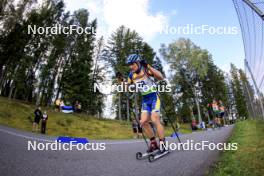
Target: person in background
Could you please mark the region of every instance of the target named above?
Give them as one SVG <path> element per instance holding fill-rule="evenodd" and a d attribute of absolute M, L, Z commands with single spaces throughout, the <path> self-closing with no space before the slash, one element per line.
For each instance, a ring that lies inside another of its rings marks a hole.
<path fill-rule="evenodd" d="M 76 112 L 79 113 L 81 113 L 81 103 L 77 100 L 75 103 L 75 107 L 74 107 Z"/>
<path fill-rule="evenodd" d="M 143 130 L 141 126 L 140 125 L 139 123 L 137 127 L 138 127 L 138 138 L 142 138 L 143 136 L 142 131 L 143 133 Z"/>
<path fill-rule="evenodd" d="M 204 121 L 202 121 L 200 125 L 200 127 L 202 130 L 206 130 L 206 125 Z"/>
<path fill-rule="evenodd" d="M 219 112 L 219 107 L 217 101 L 215 100 L 213 100 L 212 105 L 214 115 L 215 123 L 213 124 L 217 125 L 214 127 L 220 127 L 220 121 L 219 114 L 220 110 Z"/>
<path fill-rule="evenodd" d="M 208 126 L 210 123 L 210 117 L 208 109 L 204 107 L 203 109 L 203 113 L 205 117 L 206 120 L 207 118 L 208 125 L 206 124 L 205 123 L 206 130 Z"/>
<path fill-rule="evenodd" d="M 142 131 L 143 133 L 143 130 L 140 124 L 138 123 L 137 123 L 138 137 L 138 138 L 142 138 L 143 136 Z M 140 117 L 140 112 L 139 115 L 139 122 L 141 118 Z"/>
<path fill-rule="evenodd" d="M 58 98 L 55 102 L 55 112 L 59 112 L 60 110 L 60 104 L 61 100 L 59 99 Z"/>
<path fill-rule="evenodd" d="M 47 120 L 48 120 L 48 116 L 46 111 L 45 110 L 42 116 L 41 130 L 41 133 L 44 134 L 45 134 L 46 130 Z"/>
<path fill-rule="evenodd" d="M 42 116 L 41 107 L 39 107 L 34 111 L 34 115 L 35 115 L 32 129 L 32 132 L 35 132 L 39 130 L 39 123 Z"/>
<path fill-rule="evenodd" d="M 225 112 L 225 108 L 222 101 L 220 99 L 218 105 L 219 103 L 219 112 L 220 110 L 219 115 L 219 119 L 221 126 L 224 126 L 225 124 L 225 118 L 224 120 Z"/>
<path fill-rule="evenodd" d="M 134 138 L 139 138 L 138 129 L 138 124 L 135 119 L 134 121 L 133 119 L 132 124 L 132 128 L 134 136 Z"/>
<path fill-rule="evenodd" d="M 197 129 L 197 124 L 195 118 L 193 118 L 191 123 L 191 127 L 192 131 L 198 130 Z"/>
<path fill-rule="evenodd" d="M 65 105 L 63 100 L 60 100 L 60 112 L 62 112 L 62 107 L 65 106 Z"/>

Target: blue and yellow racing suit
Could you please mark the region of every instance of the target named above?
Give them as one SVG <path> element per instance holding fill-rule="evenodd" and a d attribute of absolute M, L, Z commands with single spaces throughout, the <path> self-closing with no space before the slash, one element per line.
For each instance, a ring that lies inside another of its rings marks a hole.
<path fill-rule="evenodd" d="M 154 80 L 151 80 L 147 71 L 144 67 L 140 70 L 145 74 L 141 75 L 137 74 L 138 73 L 133 73 L 131 72 L 128 77 L 128 83 L 131 84 L 135 84 L 142 96 L 142 108 L 141 112 L 149 112 L 147 113 L 155 112 L 159 113 L 160 111 L 160 100 L 157 94 L 157 89 Z"/>

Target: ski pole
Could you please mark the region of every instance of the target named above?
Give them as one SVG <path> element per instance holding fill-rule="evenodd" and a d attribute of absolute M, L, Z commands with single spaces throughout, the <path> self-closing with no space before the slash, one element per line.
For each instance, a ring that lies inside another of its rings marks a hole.
<path fill-rule="evenodd" d="M 135 118 L 133 119 L 135 119 L 137 123 L 140 127 L 141 128 L 143 129 L 141 126 L 139 119 L 138 119 L 136 114 L 132 109 L 131 113 L 132 112 Z M 149 148 L 149 145 L 143 131 L 142 132 L 142 136 L 148 148 Z M 124 94 L 128 99 L 129 100 L 130 99 L 128 95 Z"/>
<path fill-rule="evenodd" d="M 144 134 L 144 129 L 141 127 L 139 119 L 137 118 L 135 113 L 132 109 L 132 112 L 135 117 L 136 118 L 134 118 L 140 127 L 141 128 L 143 129 L 142 134 L 142 136 L 147 146 L 148 149 L 149 147 L 149 145 L 146 138 Z"/>
<path fill-rule="evenodd" d="M 147 148 L 149 148 L 149 144 L 148 143 L 145 135 L 144 134 L 144 129 L 142 128 L 139 120 L 136 115 L 134 111 L 132 109 L 132 112 L 135 117 L 134 119 L 135 119 L 137 123 L 140 127 L 141 128 L 143 129 L 142 132 L 142 136 L 147 146 Z M 117 72 L 117 77 L 123 80 L 123 76 L 122 76 L 121 72 Z M 130 99 L 128 95 L 124 94 L 125 96 L 128 100 L 129 102 L 129 98 Z"/>
<path fill-rule="evenodd" d="M 162 103 L 161 102 L 161 106 L 165 113 L 165 114 L 167 117 L 169 121 L 169 123 L 170 123 L 173 130 L 180 144 L 181 143 L 182 143 L 178 135 L 176 128 L 175 128 L 171 119 L 168 115 L 168 114 Z M 151 79 L 148 75 L 149 74 L 146 74 L 148 79 L 157 86 L 156 82 Z M 156 93 L 157 95 L 160 100 L 161 100 L 161 97 L 159 93 L 157 91 Z"/>
<path fill-rule="evenodd" d="M 182 143 L 179 137 L 176 129 L 174 125 L 173 124 L 173 123 L 166 110 L 162 103 L 161 102 L 161 106 L 164 111 L 167 118 L 168 118 L 169 122 L 170 123 L 173 130 L 180 144 L 181 143 Z M 161 100 L 161 97 L 159 93 L 157 91 L 157 94 L 160 100 Z"/>

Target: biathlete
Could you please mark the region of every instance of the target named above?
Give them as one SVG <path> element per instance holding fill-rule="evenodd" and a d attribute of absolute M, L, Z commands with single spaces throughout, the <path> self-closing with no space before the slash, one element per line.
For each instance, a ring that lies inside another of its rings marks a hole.
<path fill-rule="evenodd" d="M 214 115 L 215 121 L 215 123 L 216 127 L 220 127 L 221 122 L 220 121 L 219 115 L 220 113 L 219 106 L 216 100 L 213 100 L 212 107 Z"/>
<path fill-rule="evenodd" d="M 219 101 L 219 112 L 220 110 L 219 115 L 219 119 L 221 126 L 224 126 L 225 124 L 225 117 L 224 119 L 225 113 L 225 107 L 222 101 L 220 99 Z"/>
<path fill-rule="evenodd" d="M 127 64 L 129 65 L 130 71 L 127 82 L 129 85 L 134 84 L 138 89 L 138 90 L 142 96 L 142 108 L 141 113 L 140 124 L 144 131 L 146 135 L 150 140 L 149 148 L 147 151 L 149 153 L 159 149 L 162 153 L 166 149 L 162 147 L 165 141 L 164 132 L 164 128 L 160 120 L 160 107 L 161 103 L 158 95 L 157 94 L 157 89 L 154 81 L 150 77 L 155 78 L 158 80 L 163 80 L 164 78 L 162 74 L 157 70 L 153 68 L 153 67 L 146 63 L 146 61 L 141 59 L 141 57 L 137 54 L 130 54 L 127 59 Z M 159 147 L 155 135 L 149 123 L 151 120 L 154 124 L 157 130 L 157 134 L 159 138 Z M 123 80 L 118 79 L 122 82 Z"/>

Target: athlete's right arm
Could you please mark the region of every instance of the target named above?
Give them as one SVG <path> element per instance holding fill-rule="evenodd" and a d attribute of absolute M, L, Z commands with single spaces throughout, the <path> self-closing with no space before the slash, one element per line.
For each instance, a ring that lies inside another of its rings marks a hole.
<path fill-rule="evenodd" d="M 126 89 L 127 91 L 128 89 L 129 84 L 132 84 L 132 80 L 131 80 L 129 76 L 126 82 L 126 80 L 125 80 L 120 72 L 119 71 L 116 75 L 119 85 L 120 84 L 125 87 L 124 88 L 123 91 L 124 89 L 126 93 Z"/>

